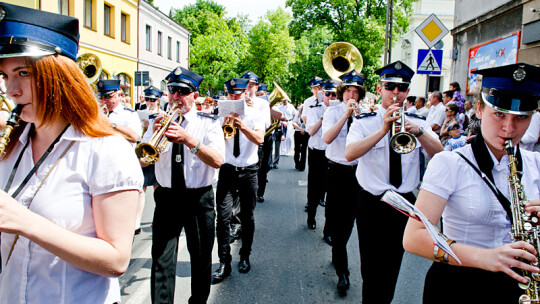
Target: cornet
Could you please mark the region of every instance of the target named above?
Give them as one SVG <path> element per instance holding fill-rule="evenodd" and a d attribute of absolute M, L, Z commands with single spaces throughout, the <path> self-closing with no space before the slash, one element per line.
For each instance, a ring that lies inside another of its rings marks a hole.
<path fill-rule="evenodd" d="M 159 155 L 167 146 L 169 142 L 167 138 L 164 135 L 164 134 L 172 122 L 174 117 L 179 114 L 181 119 L 181 114 L 180 109 L 172 110 L 172 108 L 163 119 L 159 127 L 153 134 L 148 143 L 139 143 L 135 148 L 135 152 L 137 156 L 141 162 L 148 165 L 154 164 L 159 160 Z"/>
<path fill-rule="evenodd" d="M 390 146 L 396 153 L 403 154 L 407 154 L 411 152 L 415 149 L 416 145 L 416 139 L 412 134 L 405 131 L 405 108 L 406 104 L 404 101 L 401 111 L 397 111 L 392 113 L 392 117 L 397 117 L 399 114 L 399 118 L 393 122 L 391 132 L 392 130 L 392 135 L 390 141 Z M 394 104 L 397 100 L 397 97 L 395 95 L 393 98 Z"/>
<path fill-rule="evenodd" d="M 237 131 L 233 124 L 233 118 L 229 116 L 225 117 L 225 118 L 223 126 L 222 126 L 224 134 L 226 139 L 233 138 L 235 135 Z"/>

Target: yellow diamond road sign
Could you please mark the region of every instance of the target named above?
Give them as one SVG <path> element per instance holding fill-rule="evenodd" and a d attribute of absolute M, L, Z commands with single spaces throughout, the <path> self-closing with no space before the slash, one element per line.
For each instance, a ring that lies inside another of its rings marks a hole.
<path fill-rule="evenodd" d="M 449 31 L 444 25 L 437 17 L 435 14 L 431 14 L 428 18 L 421 23 L 415 30 L 415 31 L 426 44 L 430 49 L 441 40 Z"/>

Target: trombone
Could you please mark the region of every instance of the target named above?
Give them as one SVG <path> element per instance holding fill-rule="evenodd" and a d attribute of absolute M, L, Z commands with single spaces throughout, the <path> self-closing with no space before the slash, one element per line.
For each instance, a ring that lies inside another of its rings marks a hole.
<path fill-rule="evenodd" d="M 415 149 L 416 145 L 416 139 L 412 134 L 405 131 L 405 108 L 406 104 L 404 101 L 401 111 L 397 111 L 392 113 L 392 117 L 397 117 L 399 114 L 399 118 L 397 120 L 393 121 L 391 129 L 392 135 L 390 139 L 390 147 L 397 153 L 402 154 L 406 154 L 410 153 Z M 394 103 L 397 101 L 397 97 L 395 95 L 393 98 Z"/>
<path fill-rule="evenodd" d="M 172 122 L 174 117 L 179 113 L 181 121 L 182 114 L 179 109 L 171 109 L 163 119 L 160 124 L 159 128 L 154 132 L 148 143 L 139 143 L 135 148 L 135 152 L 137 156 L 141 162 L 148 165 L 154 164 L 159 160 L 159 155 L 167 146 L 169 142 L 167 138 L 164 135 L 164 134 Z"/>

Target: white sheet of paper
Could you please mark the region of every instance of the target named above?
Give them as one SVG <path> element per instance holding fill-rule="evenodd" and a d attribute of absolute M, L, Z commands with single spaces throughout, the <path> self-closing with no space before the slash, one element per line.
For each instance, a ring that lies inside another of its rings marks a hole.
<path fill-rule="evenodd" d="M 406 215 L 422 222 L 426 228 L 434 242 L 434 244 L 449 254 L 461 265 L 461 262 L 449 246 L 446 241 L 448 239 L 437 227 L 432 224 L 429 220 L 420 210 L 410 203 L 403 197 L 399 194 L 391 190 L 387 190 L 381 199 L 382 200 Z"/>
<path fill-rule="evenodd" d="M 245 111 L 245 103 L 244 99 L 240 99 L 242 100 L 220 100 L 218 101 L 219 117 L 225 117 L 230 116 L 230 112 L 235 113 L 241 116 L 244 115 Z"/>

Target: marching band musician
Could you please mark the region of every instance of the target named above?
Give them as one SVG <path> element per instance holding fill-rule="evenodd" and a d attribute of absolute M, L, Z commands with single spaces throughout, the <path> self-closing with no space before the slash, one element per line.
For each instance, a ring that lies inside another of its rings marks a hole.
<path fill-rule="evenodd" d="M 306 119 L 306 126 L 310 137 L 308 141 L 308 174 L 307 197 L 307 225 L 309 229 L 316 229 L 316 220 L 315 218 L 318 205 L 324 206 L 324 198 L 326 190 L 327 159 L 325 155 L 327 144 L 323 141 L 321 128 L 324 114 L 331 100 L 336 100 L 335 89 L 337 84 L 330 81 L 322 84 L 322 88 L 325 92 L 325 96 L 323 101 L 316 100 L 314 104 L 308 105 L 309 108 Z M 325 225 L 324 233 L 324 237 L 328 242 L 329 231 Z"/>
<path fill-rule="evenodd" d="M 195 105 L 199 87 L 204 78 L 196 73 L 178 66 L 166 77 L 169 94 L 169 106 L 173 109 L 179 109 L 181 114 L 172 118 L 181 119 L 179 122 L 173 121 L 164 134 L 170 142 L 160 155 L 155 165 L 156 177 L 159 185 L 154 192 L 155 208 L 153 221 L 152 250 L 151 291 L 152 303 L 174 303 L 174 297 L 178 244 L 181 231 L 185 229 L 186 241 L 191 260 L 191 296 L 188 303 L 206 303 L 210 292 L 211 276 L 211 256 L 214 240 L 215 220 L 213 183 L 217 180 L 217 170 L 222 164 L 224 153 L 224 137 L 219 120 L 211 114 L 197 112 Z M 160 114 L 156 119 L 153 127 L 148 130 L 144 137 L 143 141 L 150 137 L 160 126 L 166 115 Z"/>
<path fill-rule="evenodd" d="M 97 81 L 97 89 L 99 96 L 99 101 L 107 107 L 108 117 L 111 123 L 111 127 L 120 133 L 134 145 L 140 139 L 142 131 L 141 122 L 135 111 L 129 108 L 125 107 L 125 105 L 122 101 L 120 83 L 120 79 L 106 79 Z"/>
<path fill-rule="evenodd" d="M 517 169 L 521 175 L 521 184 L 528 202 L 522 202 L 526 207 L 524 211 L 532 213 L 531 217 L 537 216 L 540 209 L 540 154 L 523 149 L 518 143 L 526 131 L 540 99 L 540 68 L 522 63 L 474 71 L 473 73 L 482 75 L 482 97 L 476 113 L 481 122 L 481 130 L 471 144 L 455 151 L 438 153 L 430 162 L 426 171 L 416 205 L 433 224 L 437 224 L 442 216 L 444 233 L 450 240 L 451 249 L 461 261 L 463 267 L 456 267 L 457 261 L 451 256 L 439 254 L 440 250 L 435 247 L 424 226 L 412 219 L 408 222 L 404 236 L 404 246 L 407 251 L 435 261 L 426 275 L 423 299 L 423 303 L 478 303 L 523 303 L 518 298 L 525 292 L 518 287 L 518 281 L 524 283 L 528 282 L 521 274 L 520 268 L 538 275 L 540 268 L 529 264 L 538 262 L 539 244 L 511 239 L 513 213 L 510 208 L 509 157 L 505 148 L 505 141 L 510 138 L 514 146 Z M 523 214 L 516 217 L 526 221 Z"/>
<path fill-rule="evenodd" d="M 265 130 L 265 121 L 261 119 L 260 113 L 255 107 L 245 106 L 244 116 L 236 113 L 229 113 L 228 119 L 232 119 L 236 132 L 235 137 L 225 140 L 226 148 L 224 164 L 220 169 L 216 195 L 217 209 L 217 224 L 218 254 L 220 261 L 220 265 L 212 275 L 215 283 L 219 283 L 231 274 L 230 229 L 233 202 L 238 199 L 240 204 L 240 211 L 239 215 L 242 226 L 242 247 L 240 251 L 240 261 L 237 268 L 240 273 L 246 273 L 250 271 L 251 267 L 249 258 L 252 246 L 255 226 L 254 217 L 254 209 L 256 205 L 258 150 L 258 146 L 263 142 Z M 245 102 L 246 90 L 249 80 L 241 78 L 234 78 L 225 82 L 230 99 L 239 102 Z"/>
<path fill-rule="evenodd" d="M 367 304 L 372 303 L 390 303 L 393 297 L 403 254 L 402 237 L 406 222 L 402 214 L 379 199 L 387 189 L 391 189 L 403 194 L 407 200 L 414 203 L 415 197 L 412 191 L 419 183 L 420 170 L 419 161 L 420 145 L 430 157 L 443 149 L 438 137 L 430 130 L 422 128 L 423 120 L 408 115 L 405 124 L 405 131 L 417 137 L 416 147 L 410 154 L 396 154 L 390 146 L 391 127 L 398 116 L 392 118 L 392 113 L 402 110 L 402 105 L 409 91 L 409 85 L 414 72 L 402 62 L 396 61 L 376 71 L 380 78 L 381 85 L 377 89 L 382 98 L 381 107 L 371 114 L 353 122 L 347 135 L 345 157 L 349 162 L 359 158 L 356 176 L 361 188 L 358 200 L 359 205 L 357 223 L 361 262 L 361 271 L 363 283 L 362 292 L 362 302 Z M 381 235 L 384 240 L 384 249 L 374 245 L 381 241 Z M 380 223 L 382 215 L 385 223 Z M 376 263 L 372 261 L 385 261 L 382 263 Z M 393 97 L 397 98 L 395 103 Z"/>
<path fill-rule="evenodd" d="M 307 117 L 307 112 L 306 110 L 310 109 L 310 106 L 317 103 L 318 99 L 318 93 L 322 90 L 321 85 L 324 81 L 320 77 L 316 76 L 309 81 L 308 86 L 310 86 L 310 90 L 313 95 L 306 99 L 303 103 L 305 109 L 304 110 L 304 117 L 303 115 L 302 119 L 304 122 Z M 318 102 L 322 102 L 322 99 L 321 101 Z"/>
<path fill-rule="evenodd" d="M 323 139 L 327 145 L 326 154 L 328 161 L 328 171 L 327 175 L 328 187 L 325 212 L 326 216 L 326 224 L 329 228 L 328 237 L 331 237 L 332 249 L 332 259 L 338 278 L 337 289 L 342 292 L 348 289 L 350 285 L 349 278 L 348 259 L 346 247 L 356 218 L 356 194 L 359 188 L 355 175 L 358 159 L 347 161 L 345 157 L 345 150 L 346 138 L 353 120 L 358 114 L 358 103 L 365 95 L 364 82 L 366 78 L 355 70 L 351 71 L 340 76 L 342 81 L 336 89 L 337 99 L 343 101 L 338 105 L 328 108 L 324 115 L 322 125 Z"/>
<path fill-rule="evenodd" d="M 266 135 L 266 132 L 263 143 L 259 148 L 259 160 L 258 179 L 257 202 L 264 203 L 264 196 L 266 187 L 267 179 L 267 175 L 270 168 L 269 162 L 271 162 L 271 157 L 273 142 L 272 138 L 272 134 Z M 267 92 L 268 88 L 266 84 L 260 83 L 256 92 L 255 91 L 256 96 L 264 100 L 268 100 L 268 96 Z M 272 109 L 269 110 L 273 111 Z"/>
<path fill-rule="evenodd" d="M 0 32 L 0 74 L 6 83 L 6 93 L 22 109 L 20 125 L 14 129 L 0 162 L 0 218 L 2 269 L 0 276 L 0 303 L 119 303 L 121 299 L 118 277 L 125 272 L 129 265 L 136 210 L 136 200 L 144 179 L 131 145 L 115 132 L 99 108 L 92 91 L 75 61 L 78 49 L 79 31 L 78 19 L 72 17 L 1 3 Z"/>

